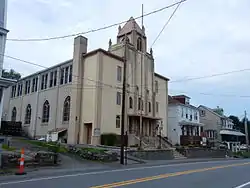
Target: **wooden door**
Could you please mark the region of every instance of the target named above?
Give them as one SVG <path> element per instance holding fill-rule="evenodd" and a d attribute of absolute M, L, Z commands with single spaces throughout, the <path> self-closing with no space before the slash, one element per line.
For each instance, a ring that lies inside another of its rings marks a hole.
<path fill-rule="evenodd" d="M 86 124 L 87 134 L 87 144 L 91 144 L 92 132 L 92 123 L 88 123 L 90 124 Z"/>

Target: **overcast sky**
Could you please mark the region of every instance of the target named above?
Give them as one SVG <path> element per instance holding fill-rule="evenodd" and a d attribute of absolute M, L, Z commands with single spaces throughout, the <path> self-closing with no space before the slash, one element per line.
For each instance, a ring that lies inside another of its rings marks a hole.
<path fill-rule="evenodd" d="M 156 72 L 168 77 L 173 81 L 188 78 L 204 76 L 237 70 L 250 68 L 250 0 L 186 0 L 180 7 L 171 21 L 153 47 L 154 52 Z M 115 0 L 93 0 L 89 1 L 77 0 L 8 0 L 8 20 L 7 27 L 10 31 L 7 38 L 38 38 L 58 36 L 86 31 L 129 19 L 131 16 L 138 17 L 141 13 L 141 4 L 144 3 L 144 12 L 146 13 L 173 3 L 179 0 L 127 0 L 122 2 Z M 250 95 L 250 70 L 222 76 L 183 82 L 174 82 L 169 84 L 169 94 L 185 94 L 191 97 L 191 102 L 195 105 L 202 104 L 212 108 L 218 106 L 223 107 L 226 114 L 234 114 L 242 117 L 244 110 L 250 111 L 250 97 L 239 97 Z M 46 66 L 50 66 L 72 58 L 73 48 L 73 37 L 59 40 L 36 42 L 7 42 L 6 54 Z M 148 40 L 149 48 L 173 11 L 174 7 L 144 18 L 144 23 Z M 117 26 L 109 29 L 85 35 L 89 38 L 88 51 L 101 47 L 107 49 L 110 37 L 115 43 L 117 32 Z M 4 67 L 8 69 L 13 68 L 24 76 L 42 69 L 37 67 L 6 58 Z"/>

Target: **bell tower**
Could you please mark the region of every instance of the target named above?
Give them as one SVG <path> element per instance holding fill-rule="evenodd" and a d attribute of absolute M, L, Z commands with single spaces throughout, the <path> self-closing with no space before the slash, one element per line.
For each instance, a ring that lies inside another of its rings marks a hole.
<path fill-rule="evenodd" d="M 123 43 L 125 39 L 125 34 L 127 38 L 126 37 L 127 42 L 135 47 L 138 51 L 145 52 L 147 51 L 147 39 L 145 33 L 145 29 L 143 25 L 141 29 L 139 25 L 138 25 L 133 17 L 130 17 L 130 18 L 125 25 L 121 28 L 121 26 L 118 27 L 117 43 Z"/>

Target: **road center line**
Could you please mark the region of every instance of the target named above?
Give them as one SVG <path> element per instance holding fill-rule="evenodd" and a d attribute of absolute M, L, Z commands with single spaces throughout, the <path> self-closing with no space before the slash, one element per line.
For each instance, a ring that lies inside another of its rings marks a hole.
<path fill-rule="evenodd" d="M 242 188 L 248 185 L 250 185 L 250 182 L 246 182 L 248 183 L 245 183 L 236 187 L 233 188 Z"/>
<path fill-rule="evenodd" d="M 197 169 L 184 171 L 173 173 L 163 174 L 155 176 L 148 177 L 136 179 L 125 181 L 118 182 L 114 183 L 101 185 L 97 186 L 93 186 L 89 188 L 113 188 L 128 185 L 144 182 L 149 181 L 160 179 L 177 176 L 201 172 L 208 171 L 225 168 L 232 167 L 248 165 L 250 165 L 250 162 L 246 162 L 248 163 L 242 163 L 227 165 L 220 166 L 216 166 L 208 168 Z M 250 182 L 247 183 L 240 186 L 234 188 L 241 188 L 249 184 L 250 184 Z"/>
<path fill-rule="evenodd" d="M 213 163 L 211 164 L 220 163 L 228 163 L 233 161 L 235 160 L 228 160 L 224 161 L 214 161 L 196 162 L 185 163 L 173 164 L 167 164 L 163 165 L 147 166 L 131 168 L 116 169 L 112 170 L 100 171 L 81 173 L 71 174 L 67 175 L 63 175 L 47 177 L 36 178 L 28 179 L 13 181 L 8 182 L 0 183 L 0 186 L 3 185 L 17 184 L 30 182 L 34 182 L 48 180 L 58 179 L 74 177 L 80 176 L 95 175 L 102 174 L 119 172 L 130 171 L 142 170 L 149 169 L 161 168 L 177 166 L 185 166 L 199 164 L 208 164 Z M 237 159 L 236 161 L 238 161 Z M 238 162 L 237 164 L 239 164 Z"/>

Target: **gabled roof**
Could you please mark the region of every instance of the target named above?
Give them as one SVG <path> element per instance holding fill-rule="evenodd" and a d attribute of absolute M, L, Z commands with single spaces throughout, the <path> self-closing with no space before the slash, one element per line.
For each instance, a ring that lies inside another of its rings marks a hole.
<path fill-rule="evenodd" d="M 134 18 L 132 17 L 130 17 L 130 18 L 127 22 L 122 28 L 119 32 L 118 35 L 118 36 L 122 36 L 134 30 L 140 34 L 144 36 L 145 36 L 145 34 L 138 24 L 136 22 Z"/>
<path fill-rule="evenodd" d="M 197 108 L 203 108 L 208 111 L 217 116 L 221 118 L 226 118 L 232 120 L 230 118 L 224 115 L 221 115 L 217 113 L 212 109 L 208 107 L 201 105 Z"/>

